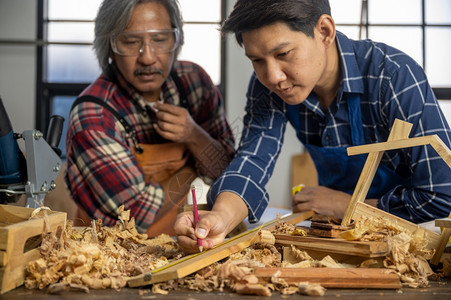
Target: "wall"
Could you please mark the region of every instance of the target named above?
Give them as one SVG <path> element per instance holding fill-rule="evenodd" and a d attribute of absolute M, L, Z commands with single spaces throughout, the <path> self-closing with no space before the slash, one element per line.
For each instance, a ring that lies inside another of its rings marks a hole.
<path fill-rule="evenodd" d="M 15 132 L 20 132 L 24 130 L 33 129 L 35 125 L 35 79 L 36 67 L 34 46 L 10 46 L 0 45 L 0 94 L 10 118 Z M 243 50 L 236 43 L 232 36 L 228 36 L 229 42 L 227 48 L 227 57 L 228 67 L 226 77 L 227 86 L 226 90 L 227 112 L 228 118 L 238 136 L 241 131 L 246 99 L 245 95 L 249 77 L 252 71 L 251 64 L 245 56 Z M 0 0 L 0 39 L 17 39 L 34 40 L 36 35 L 36 0 Z M 284 145 L 273 175 L 267 186 L 270 196 L 270 205 L 274 207 L 290 208 L 291 204 L 290 193 L 291 188 L 290 171 L 290 162 L 292 154 L 302 153 L 302 146 L 298 143 L 293 129 L 288 125 Z M 227 0 L 229 12 L 236 0 Z M 447 106 L 449 116 L 451 114 L 451 106 Z"/>
<path fill-rule="evenodd" d="M 10 119 L 15 133 L 34 128 L 35 124 L 35 77 L 36 71 L 35 48 L 31 46 L 8 46 L 0 44 L 0 96 L 8 113 Z M 0 39 L 13 39 L 34 40 L 36 35 L 36 0 L 0 0 Z"/>
<path fill-rule="evenodd" d="M 10 118 L 15 132 L 21 132 L 35 127 L 35 78 L 36 71 L 35 48 L 30 46 L 10 46 L 0 45 L 0 95 Z M 238 47 L 234 40 L 231 38 L 227 51 L 228 70 L 226 79 L 227 85 L 226 97 L 228 118 L 233 125 L 237 135 L 241 132 L 245 101 L 245 94 L 249 77 L 252 70 L 251 64 L 244 55 L 242 49 Z M 0 0 L 0 39 L 15 39 L 34 40 L 36 35 L 36 0 Z M 290 143 L 290 140 L 294 141 L 295 136 L 294 131 L 287 131 L 287 141 L 284 146 L 273 176 L 267 187 L 270 193 L 271 205 L 278 207 L 290 207 L 290 158 L 292 153 L 299 153 L 301 149 L 298 143 Z M 227 0 L 230 7 L 234 4 L 235 0 Z"/>

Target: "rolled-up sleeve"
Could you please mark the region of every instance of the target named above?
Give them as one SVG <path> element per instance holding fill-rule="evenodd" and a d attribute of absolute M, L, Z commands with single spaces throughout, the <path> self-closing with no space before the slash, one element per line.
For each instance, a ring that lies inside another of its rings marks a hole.
<path fill-rule="evenodd" d="M 251 79 L 247 95 L 248 101 L 246 107 L 243 130 L 237 154 L 223 174 L 211 186 L 208 199 L 210 207 L 212 206 L 217 196 L 222 192 L 231 192 L 237 194 L 246 204 L 248 208 L 248 217 L 250 222 L 257 222 L 263 213 L 269 202 L 269 196 L 265 187 L 273 172 L 275 164 L 282 147 L 284 134 L 287 120 L 283 112 L 284 105 L 281 101 L 274 99 L 266 92 L 261 84 L 254 75 Z"/>

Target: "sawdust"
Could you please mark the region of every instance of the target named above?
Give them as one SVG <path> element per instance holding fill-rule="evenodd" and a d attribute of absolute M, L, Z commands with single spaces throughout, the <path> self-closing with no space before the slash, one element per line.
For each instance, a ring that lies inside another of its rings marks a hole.
<path fill-rule="evenodd" d="M 404 286 L 408 286 L 414 288 L 420 288 L 429 286 L 428 277 L 434 274 L 427 260 L 433 257 L 435 249 L 427 249 L 427 241 L 424 236 L 424 230 L 419 229 L 412 233 L 403 229 L 394 222 L 386 219 L 367 217 L 358 221 L 354 229 L 342 233 L 340 237 L 348 240 L 363 241 L 383 241 L 389 244 L 390 252 L 384 260 L 384 267 L 388 269 L 395 270 Z"/>
<path fill-rule="evenodd" d="M 31 289 L 41 289 L 53 285 L 49 291 L 60 292 L 75 286 L 83 286 L 95 289 L 110 288 L 119 289 L 125 286 L 129 277 L 138 275 L 166 265 L 169 258 L 176 258 L 182 255 L 181 249 L 173 239 L 166 235 L 162 235 L 154 239 L 148 239 L 146 234 L 140 234 L 136 231 L 133 218 L 122 207 L 120 221 L 113 227 L 102 226 L 101 220 L 93 221 L 91 226 L 81 231 L 72 227 L 72 223 L 68 221 L 65 229 L 43 235 L 40 251 L 41 258 L 29 263 L 26 268 L 25 287 Z"/>
<path fill-rule="evenodd" d="M 41 258 L 27 265 L 25 287 L 32 289 L 49 287 L 49 292 L 61 293 L 76 289 L 88 292 L 90 288 L 96 289 L 113 288 L 118 290 L 126 285 L 130 277 L 145 273 L 165 265 L 172 259 L 179 259 L 184 255 L 178 244 L 170 236 L 162 235 L 149 240 L 146 234 L 140 234 L 136 231 L 133 218 L 130 218 L 130 212 L 121 209 L 120 221 L 113 227 L 105 227 L 100 220 L 93 222 L 91 226 L 82 230 L 72 228 L 70 221 L 64 230 L 44 236 L 41 246 Z M 269 281 L 262 281 L 252 273 L 255 268 L 293 267 L 298 268 L 322 267 L 333 268 L 350 268 L 349 264 L 341 264 L 328 255 L 320 260 L 315 260 L 306 252 L 292 246 L 290 255 L 294 257 L 297 262 L 282 261 L 281 251 L 275 243 L 274 233 L 305 235 L 293 225 L 278 220 L 273 232 L 263 231 L 258 232 L 260 242 L 209 266 L 185 278 L 154 284 L 149 292 L 156 295 L 163 295 L 175 290 L 190 290 L 202 292 L 227 291 L 243 294 L 271 296 L 274 291 L 284 295 L 300 294 L 314 296 L 323 296 L 326 290 L 321 285 L 304 282 L 287 282 L 275 273 Z M 371 241 L 388 241 L 391 251 L 384 261 L 384 268 L 396 271 L 404 285 L 411 287 L 424 287 L 428 285 L 427 277 L 433 273 L 427 261 L 433 256 L 433 251 L 426 249 L 426 243 L 420 231 L 410 234 L 402 231 L 394 224 L 387 224 L 387 220 L 376 222 L 370 220 L 358 223 L 352 231 L 345 232 L 344 236 L 352 240 Z M 364 268 L 378 263 L 370 259 L 361 264 Z"/>

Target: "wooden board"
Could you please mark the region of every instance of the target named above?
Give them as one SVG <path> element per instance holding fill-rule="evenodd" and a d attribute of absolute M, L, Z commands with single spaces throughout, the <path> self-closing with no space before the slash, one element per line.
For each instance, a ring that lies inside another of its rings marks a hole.
<path fill-rule="evenodd" d="M 257 276 L 261 282 L 270 282 L 271 276 L 277 273 L 279 278 L 283 278 L 286 282 L 291 283 L 306 282 L 319 284 L 326 288 L 357 288 L 386 289 L 397 289 L 401 288 L 401 283 L 399 277 L 391 270 L 376 268 L 256 268 L 253 274 Z"/>
<path fill-rule="evenodd" d="M 386 256 L 389 252 L 389 245 L 385 242 L 370 242 L 348 241 L 343 239 L 335 238 L 330 239 L 328 238 L 313 237 L 307 236 L 295 236 L 287 234 L 275 234 L 276 244 L 289 245 L 293 245 L 302 250 L 310 250 L 323 252 L 344 254 L 365 257 L 377 257 Z"/>
<path fill-rule="evenodd" d="M 168 280 L 182 278 L 218 261 L 242 250 L 250 246 L 258 241 L 258 230 L 261 229 L 270 230 L 276 225 L 275 220 L 266 224 L 265 224 L 260 228 L 256 228 L 228 240 L 209 250 L 186 257 L 152 272 L 140 275 L 132 278 L 128 281 L 128 285 L 131 287 L 143 286 Z M 309 212 L 296 213 L 283 218 L 281 219 L 285 222 L 296 224 L 305 220 L 314 215 L 314 212 L 308 211 Z"/>
<path fill-rule="evenodd" d="M 293 155 L 291 159 L 291 186 L 293 187 L 302 184 L 306 186 L 317 186 L 318 184 L 317 171 L 312 159 L 309 153 L 305 149 L 304 152 L 300 154 Z"/>
<path fill-rule="evenodd" d="M 443 142 L 437 135 L 429 135 L 431 136 L 426 136 L 411 138 L 406 138 L 397 140 L 365 145 L 351 147 L 347 149 L 348 155 L 355 155 L 359 154 L 393 150 L 411 147 L 416 146 L 427 145 L 431 145 L 442 158 L 446 164 L 451 167 L 451 150 Z"/>
<path fill-rule="evenodd" d="M 2 294 L 24 284 L 25 268 L 30 261 L 40 258 L 39 247 L 41 234 L 46 231 L 44 219 L 40 218 L 29 220 L 34 209 L 22 207 L 6 205 L 0 205 L 0 284 L 1 288 L 0 293 Z M 59 212 L 47 211 L 50 231 L 55 232 L 58 228 L 64 229 L 66 220 L 66 213 Z"/>

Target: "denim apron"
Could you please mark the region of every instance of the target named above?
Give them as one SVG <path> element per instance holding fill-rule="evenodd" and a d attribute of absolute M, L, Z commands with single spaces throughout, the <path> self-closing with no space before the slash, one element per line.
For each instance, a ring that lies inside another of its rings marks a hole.
<path fill-rule="evenodd" d="M 311 156 L 317 170 L 319 185 L 352 194 L 359 178 L 368 154 L 364 154 L 349 156 L 347 154 L 347 147 L 340 147 L 326 148 L 313 145 L 305 144 L 305 147 Z M 380 164 L 375 175 L 366 198 L 379 198 L 387 192 L 398 185 L 405 184 L 407 181 L 385 165 Z M 360 105 L 360 98 L 359 94 L 348 94 L 348 111 L 352 140 L 352 146 L 363 145 L 365 142 Z M 297 105 L 287 105 L 287 115 L 288 119 L 295 129 L 299 140 L 300 118 L 299 111 L 301 103 Z"/>

